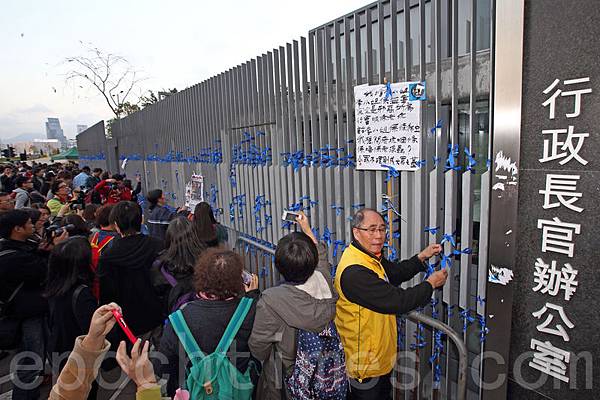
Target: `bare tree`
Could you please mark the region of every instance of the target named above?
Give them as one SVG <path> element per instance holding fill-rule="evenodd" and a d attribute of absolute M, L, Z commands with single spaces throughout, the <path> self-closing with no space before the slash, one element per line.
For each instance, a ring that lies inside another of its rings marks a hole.
<path fill-rule="evenodd" d="M 127 101 L 133 91 L 143 79 L 139 77 L 139 71 L 135 70 L 125 58 L 119 55 L 111 53 L 106 53 L 94 46 L 85 44 L 81 42 L 86 51 L 85 55 L 65 58 L 65 63 L 69 66 L 69 70 L 66 74 L 66 78 L 67 82 L 72 81 L 82 82 L 92 86 L 98 92 L 102 95 L 110 109 L 117 119 L 129 108 L 123 106 L 131 103 Z"/>

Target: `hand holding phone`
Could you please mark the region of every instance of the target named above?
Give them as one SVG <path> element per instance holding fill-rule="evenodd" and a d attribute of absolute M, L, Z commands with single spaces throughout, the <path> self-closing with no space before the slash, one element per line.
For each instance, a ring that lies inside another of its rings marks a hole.
<path fill-rule="evenodd" d="M 127 325 L 121 313 L 117 310 L 113 309 L 114 310 L 111 310 L 113 315 L 117 322 L 124 332 L 131 343 L 134 344 L 137 342 L 137 339 Z"/>
<path fill-rule="evenodd" d="M 244 285 L 249 286 L 252 281 L 253 276 L 252 275 L 252 274 L 245 270 L 243 270 L 242 273 L 242 280 L 244 284 Z"/>
<path fill-rule="evenodd" d="M 282 216 L 282 220 L 284 221 L 297 222 L 297 218 L 300 214 L 297 212 L 290 211 L 286 210 L 284 210 Z"/>

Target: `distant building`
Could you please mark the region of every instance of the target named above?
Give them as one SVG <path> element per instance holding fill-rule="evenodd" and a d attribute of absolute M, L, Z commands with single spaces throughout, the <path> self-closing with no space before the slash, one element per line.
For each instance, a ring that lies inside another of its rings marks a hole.
<path fill-rule="evenodd" d="M 16 148 L 19 149 L 19 152 L 23 152 L 23 150 L 28 153 L 33 154 L 40 154 L 40 150 L 44 155 L 53 154 L 61 148 L 61 143 L 56 139 L 35 139 L 33 142 L 23 143 L 23 146 L 15 145 Z"/>
<path fill-rule="evenodd" d="M 61 127 L 60 122 L 58 118 L 48 118 L 48 120 L 45 124 L 46 128 L 47 139 L 52 140 L 58 140 L 65 147 L 67 143 L 67 139 L 64 134 L 63 130 Z"/>
<path fill-rule="evenodd" d="M 76 126 L 77 134 L 78 134 L 88 129 L 88 126 L 86 125 L 78 125 Z"/>

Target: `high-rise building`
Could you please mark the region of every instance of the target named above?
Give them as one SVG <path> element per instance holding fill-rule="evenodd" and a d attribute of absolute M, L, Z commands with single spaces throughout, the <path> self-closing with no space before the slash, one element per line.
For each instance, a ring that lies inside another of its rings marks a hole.
<path fill-rule="evenodd" d="M 78 134 L 88 129 L 88 126 L 86 125 L 78 125 L 76 126 L 77 134 Z"/>
<path fill-rule="evenodd" d="M 54 139 L 58 140 L 61 144 L 66 145 L 67 140 L 61 127 L 60 122 L 58 118 L 48 118 L 47 122 L 45 123 L 46 127 L 47 139 Z"/>

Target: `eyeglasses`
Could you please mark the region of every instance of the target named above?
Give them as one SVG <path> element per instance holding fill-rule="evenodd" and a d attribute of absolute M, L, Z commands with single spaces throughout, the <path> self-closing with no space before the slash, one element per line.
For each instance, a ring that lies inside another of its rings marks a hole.
<path fill-rule="evenodd" d="M 384 235 L 387 233 L 387 227 L 381 227 L 377 228 L 377 227 L 364 228 L 358 227 L 354 227 L 357 229 L 368 232 L 368 234 L 373 235 L 374 235 L 378 232 Z"/>

